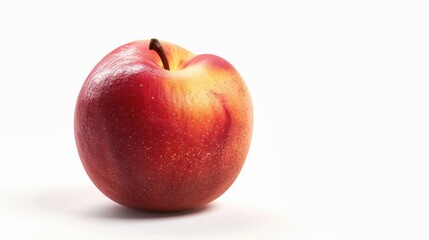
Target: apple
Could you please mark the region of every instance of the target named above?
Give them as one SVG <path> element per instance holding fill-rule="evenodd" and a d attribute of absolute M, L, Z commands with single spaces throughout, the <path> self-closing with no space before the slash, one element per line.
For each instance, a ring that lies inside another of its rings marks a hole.
<path fill-rule="evenodd" d="M 243 79 L 232 65 L 222 58 L 209 54 L 195 55 L 185 49 L 170 43 L 152 39 L 135 41 L 124 45 L 112 51 L 99 62 L 90 73 L 82 87 L 77 100 L 74 119 L 75 140 L 80 158 L 84 168 L 90 178 L 99 190 L 112 200 L 125 206 L 151 211 L 177 211 L 200 207 L 214 200 L 223 194 L 236 179 L 246 159 L 251 140 L 253 121 L 253 114 L 251 97 Z"/>

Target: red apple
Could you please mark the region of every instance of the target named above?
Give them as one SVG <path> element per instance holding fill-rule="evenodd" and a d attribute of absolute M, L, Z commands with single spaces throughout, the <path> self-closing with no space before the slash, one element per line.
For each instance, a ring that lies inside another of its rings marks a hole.
<path fill-rule="evenodd" d="M 228 189 L 237 177 L 246 159 L 252 135 L 253 116 L 251 98 L 244 82 L 234 67 L 224 59 L 210 54 L 196 55 L 174 44 L 151 39 L 132 42 L 115 49 L 100 61 L 91 72 L 84 83 L 77 100 L 74 123 L 75 137 L 79 155 L 87 174 L 100 191 L 116 202 L 129 207 L 155 211 L 175 211 L 200 207 L 216 199 Z"/>

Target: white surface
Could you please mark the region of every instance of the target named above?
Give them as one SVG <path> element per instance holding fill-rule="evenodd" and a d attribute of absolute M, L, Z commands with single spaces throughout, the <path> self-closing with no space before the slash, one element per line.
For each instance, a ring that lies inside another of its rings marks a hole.
<path fill-rule="evenodd" d="M 428 10 L 423 1 L 248 1 L 214 1 L 208 4 L 201 1 L 98 1 L 0 1 L 0 239 L 195 239 L 429 239 L 429 159 Z M 226 194 L 205 209 L 181 215 L 144 214 L 120 207 L 99 193 L 87 177 L 78 157 L 73 136 L 73 111 L 78 92 L 88 73 L 103 56 L 118 46 L 134 40 L 154 37 L 177 44 L 197 53 L 212 53 L 227 59 L 239 70 L 249 86 L 254 102 L 255 117 L 254 136 L 248 159 L 238 179 Z"/>

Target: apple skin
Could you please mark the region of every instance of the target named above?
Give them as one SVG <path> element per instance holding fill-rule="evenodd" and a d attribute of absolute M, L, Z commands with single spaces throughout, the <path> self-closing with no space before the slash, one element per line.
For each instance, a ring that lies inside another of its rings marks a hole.
<path fill-rule="evenodd" d="M 112 51 L 97 64 L 85 81 L 77 99 L 74 122 L 75 138 L 79 155 L 87 174 L 100 191 L 115 202 L 129 207 L 153 211 L 177 211 L 200 207 L 216 199 L 228 189 L 237 177 L 245 161 L 250 144 L 253 124 L 253 114 L 251 98 L 245 83 L 234 67 L 222 58 L 210 54 L 195 55 L 180 47 L 167 42 L 161 42 L 170 66 L 170 71 L 163 68 L 160 56 L 154 51 L 149 49 L 149 40 L 141 40 L 126 44 Z"/>

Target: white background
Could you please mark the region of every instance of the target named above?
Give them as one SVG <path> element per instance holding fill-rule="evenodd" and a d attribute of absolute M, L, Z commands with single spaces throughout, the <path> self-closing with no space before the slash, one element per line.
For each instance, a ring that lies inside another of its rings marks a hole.
<path fill-rule="evenodd" d="M 424 1 L 378 1 L 270 1 L 129 1 L 7 1 L 0 1 L 0 239 L 282 239 L 429 239 L 429 157 L 428 8 Z M 74 142 L 73 127 L 74 105 L 80 88 L 88 73 L 102 57 L 115 48 L 130 41 L 154 37 L 177 44 L 197 54 L 211 53 L 225 58 L 237 68 L 247 83 L 253 98 L 255 115 L 254 136 L 247 161 L 237 181 L 224 195 L 204 209 L 186 214 L 153 214 L 138 212 L 121 207 L 107 199 L 92 184 L 81 165 Z"/>

